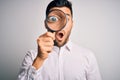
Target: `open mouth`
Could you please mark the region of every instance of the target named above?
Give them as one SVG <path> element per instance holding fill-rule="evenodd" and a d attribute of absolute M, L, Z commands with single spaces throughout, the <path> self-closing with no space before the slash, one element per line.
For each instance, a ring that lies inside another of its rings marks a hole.
<path fill-rule="evenodd" d="M 57 32 L 56 35 L 57 40 L 62 41 L 65 34 L 65 32 L 63 31 L 59 31 L 61 32 Z"/>
<path fill-rule="evenodd" d="M 61 39 L 64 35 L 63 33 L 62 33 L 60 33 L 58 34 Z"/>

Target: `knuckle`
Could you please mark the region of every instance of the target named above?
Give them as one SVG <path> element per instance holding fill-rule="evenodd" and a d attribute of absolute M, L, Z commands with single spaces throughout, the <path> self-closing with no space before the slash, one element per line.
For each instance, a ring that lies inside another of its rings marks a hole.
<path fill-rule="evenodd" d="M 51 43 L 52 40 L 51 37 L 48 37 L 48 39 Z"/>
<path fill-rule="evenodd" d="M 50 32 L 46 32 L 46 35 L 49 36 L 50 34 Z"/>

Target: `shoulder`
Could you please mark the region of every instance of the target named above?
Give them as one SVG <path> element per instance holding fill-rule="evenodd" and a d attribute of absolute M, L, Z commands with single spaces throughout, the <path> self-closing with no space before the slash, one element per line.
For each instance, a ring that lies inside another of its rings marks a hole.
<path fill-rule="evenodd" d="M 72 50 L 80 52 L 82 54 L 88 55 L 89 54 L 93 54 L 93 51 L 90 49 L 79 45 L 74 43 L 72 43 Z"/>
<path fill-rule="evenodd" d="M 87 59 L 91 59 L 95 58 L 95 57 L 94 53 L 91 49 L 80 46 L 76 44 L 72 43 L 72 53 L 76 54 L 77 55 L 81 56 Z"/>

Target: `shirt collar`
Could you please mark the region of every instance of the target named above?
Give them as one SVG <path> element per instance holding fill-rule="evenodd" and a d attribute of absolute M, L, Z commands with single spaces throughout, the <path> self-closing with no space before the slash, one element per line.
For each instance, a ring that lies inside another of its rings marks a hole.
<path fill-rule="evenodd" d="M 66 49 L 65 48 L 69 51 L 71 51 L 72 47 L 72 42 L 69 40 L 65 45 L 60 48 L 64 49 L 62 48 Z M 58 51 L 59 51 L 59 47 L 55 46 L 54 46 L 53 50 Z"/>
<path fill-rule="evenodd" d="M 70 40 L 64 45 L 66 49 L 67 48 L 70 52 L 72 48 L 72 42 Z"/>

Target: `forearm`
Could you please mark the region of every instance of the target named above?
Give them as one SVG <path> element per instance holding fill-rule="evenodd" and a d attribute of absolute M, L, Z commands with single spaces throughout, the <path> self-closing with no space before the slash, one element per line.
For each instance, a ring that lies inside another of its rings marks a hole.
<path fill-rule="evenodd" d="M 44 60 L 37 56 L 34 61 L 32 65 L 33 66 L 34 66 L 37 71 L 42 65 L 44 61 Z"/>
<path fill-rule="evenodd" d="M 32 51 L 28 51 L 27 54 L 26 54 L 21 66 L 18 76 L 18 79 L 16 80 L 32 80 L 30 79 L 35 80 L 37 79 L 37 77 L 38 74 L 41 75 L 40 71 L 42 68 L 41 67 L 43 62 L 40 60 L 38 60 L 40 59 L 36 57 L 37 53 L 36 51 L 30 50 Z M 37 63 L 38 63 L 38 64 L 37 65 Z M 40 76 L 39 77 L 40 79 Z"/>

